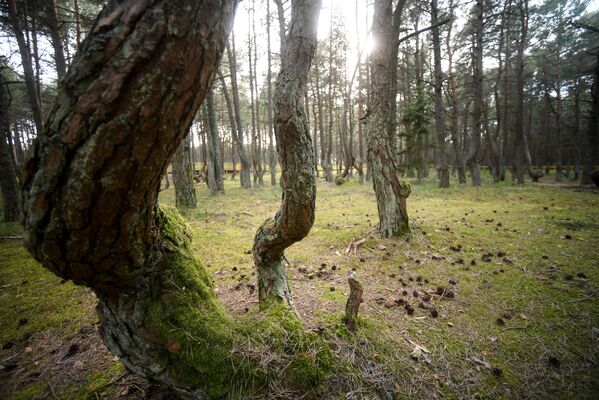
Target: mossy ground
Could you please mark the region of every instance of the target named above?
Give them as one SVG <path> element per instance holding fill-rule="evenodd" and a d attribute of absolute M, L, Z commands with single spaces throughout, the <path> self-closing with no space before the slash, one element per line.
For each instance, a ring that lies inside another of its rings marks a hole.
<path fill-rule="evenodd" d="M 353 178 L 340 187 L 319 180 L 315 226 L 308 237 L 288 250 L 290 280 L 299 314 L 307 327 L 329 342 L 335 367 L 321 391 L 326 398 L 345 397 L 349 388 L 356 398 L 382 397 L 391 398 L 594 398 L 599 391 L 599 252 L 599 193 L 567 184 L 553 185 L 551 176 L 543 178 L 544 183 L 518 186 L 508 182 L 492 184 L 486 176 L 481 188 L 454 185 L 448 190 L 437 189 L 433 177 L 414 187 L 407 204 L 412 223 L 412 235 L 402 239 L 380 239 L 376 232 L 376 205 L 370 183 L 360 186 Z M 147 388 L 134 378 L 125 376 L 121 364 L 102 348 L 95 326 L 94 297 L 89 291 L 61 281 L 37 265 L 20 246 L 17 239 L 0 239 L 0 345 L 0 364 L 10 367 L 0 372 L 0 397 L 21 399 L 41 397 L 74 398 L 141 398 Z M 226 195 L 211 196 L 205 185 L 196 185 L 199 209 L 182 211 L 193 232 L 193 249 L 210 274 L 218 297 L 233 316 L 247 321 L 260 319 L 250 250 L 256 228 L 279 207 L 280 189 L 267 186 L 243 191 L 237 181 L 226 180 Z M 364 285 L 365 295 L 358 332 L 350 335 L 339 322 L 348 290 L 346 278 L 353 269 Z M 311 356 L 307 345 L 287 371 L 298 379 L 310 377 Z M 19 226 L 1 223 L 0 236 L 18 236 Z M 429 310 L 417 307 L 427 294 L 439 315 L 434 319 Z M 353 253 L 344 254 L 350 241 L 363 238 L 368 240 Z M 410 357 L 416 344 L 431 352 L 416 360 Z M 174 204 L 172 188 L 161 193 L 162 204 Z M 435 294 L 439 286 L 455 294 L 453 299 Z M 412 316 L 395 300 L 413 305 Z M 266 340 L 251 347 L 257 352 L 270 343 Z M 286 394 L 271 386 L 272 393 Z"/>

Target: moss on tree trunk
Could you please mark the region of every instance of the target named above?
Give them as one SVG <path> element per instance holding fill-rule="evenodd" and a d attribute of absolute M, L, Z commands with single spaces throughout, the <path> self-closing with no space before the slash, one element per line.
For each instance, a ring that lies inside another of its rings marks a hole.
<path fill-rule="evenodd" d="M 158 185 L 169 161 L 212 83 L 234 15 L 237 0 L 160 2 L 130 0 L 110 2 L 98 17 L 89 37 L 83 42 L 60 86 L 44 132 L 38 137 L 25 164 L 22 184 L 26 246 L 33 256 L 55 274 L 91 288 L 98 297 L 102 336 L 109 349 L 133 372 L 163 386 L 184 399 L 216 398 L 253 393 L 271 379 L 305 392 L 317 391 L 331 368 L 331 353 L 320 337 L 305 331 L 287 307 L 275 307 L 241 321 L 234 321 L 217 302 L 209 276 L 192 252 L 190 234 L 176 210 L 161 210 L 157 205 Z M 288 124 L 302 126 L 302 120 L 283 118 Z M 274 362 L 265 364 L 262 357 L 273 355 Z M 282 139 L 280 150 L 286 152 Z"/>

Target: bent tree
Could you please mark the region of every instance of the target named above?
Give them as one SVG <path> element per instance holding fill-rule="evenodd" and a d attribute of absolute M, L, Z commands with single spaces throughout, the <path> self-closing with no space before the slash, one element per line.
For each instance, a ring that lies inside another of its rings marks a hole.
<path fill-rule="evenodd" d="M 300 17 L 294 13 L 289 34 L 286 39 L 280 72 L 277 80 L 273 99 L 275 111 L 274 124 L 277 148 L 281 170 L 280 184 L 283 192 L 280 208 L 276 214 L 265 221 L 256 234 L 252 251 L 257 271 L 258 279 L 259 299 L 263 305 L 270 299 L 293 304 L 285 269 L 283 265 L 284 250 L 307 235 L 313 225 L 315 213 L 316 185 L 314 166 L 314 153 L 304 103 L 309 69 L 316 49 L 317 38 L 317 20 L 320 0 L 303 0 L 298 2 L 305 8 Z"/>
<path fill-rule="evenodd" d="M 408 182 L 399 178 L 395 150 L 395 117 L 395 105 L 397 70 L 397 52 L 399 27 L 404 1 L 400 0 L 394 9 L 392 0 L 375 0 L 372 33 L 375 40 L 378 44 L 370 56 L 372 92 L 368 109 L 369 113 L 366 121 L 368 166 L 371 171 L 371 176 L 376 197 L 379 220 L 379 229 L 382 236 L 387 237 L 404 234 L 410 232 L 406 201 L 411 192 L 411 188 Z"/>
<path fill-rule="evenodd" d="M 103 341 L 130 371 L 167 388 L 183 398 L 222 398 L 232 391 L 239 394 L 262 387 L 274 378 L 304 390 L 320 385 L 331 364 L 331 353 L 316 335 L 305 332 L 287 308 L 273 307 L 259 317 L 235 322 L 218 304 L 209 275 L 193 254 L 189 231 L 175 210 L 157 207 L 158 182 L 210 87 L 233 20 L 237 0 L 206 1 L 188 0 L 157 2 L 146 0 L 111 1 L 100 14 L 59 87 L 56 102 L 25 166 L 22 184 L 26 246 L 33 256 L 55 274 L 91 288 L 97 296 Z M 279 149 L 283 166 L 311 165 L 310 153 L 286 150 L 287 143 L 295 143 L 306 122 L 293 106 L 286 108 L 280 90 L 291 90 L 293 100 L 306 79 L 283 71 L 276 93 Z M 294 26 L 288 43 L 312 42 L 308 27 L 315 23 L 318 4 L 313 0 L 293 1 Z M 306 72 L 312 46 L 289 46 L 283 66 L 304 65 L 296 74 Z M 243 349 L 266 336 L 276 363 L 262 364 L 258 352 Z M 288 211 L 302 204 L 306 197 L 289 196 Z M 287 217 L 296 213 L 281 212 L 281 224 L 294 223 Z M 283 182 L 289 182 L 289 174 L 284 174 Z"/>

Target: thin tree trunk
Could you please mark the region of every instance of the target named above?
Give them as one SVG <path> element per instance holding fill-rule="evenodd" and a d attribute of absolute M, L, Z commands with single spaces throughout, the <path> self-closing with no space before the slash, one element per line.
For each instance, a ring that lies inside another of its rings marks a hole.
<path fill-rule="evenodd" d="M 81 42 L 81 32 L 80 15 L 79 2 L 78 0 L 74 0 L 75 25 L 76 31 L 76 47 L 78 48 Z"/>
<path fill-rule="evenodd" d="M 591 175 L 595 168 L 599 163 L 599 54 L 598 52 L 593 75 L 593 79 L 591 91 L 591 106 L 589 112 L 587 134 L 585 143 L 586 143 L 583 160 L 583 171 L 581 180 L 581 184 L 589 184 L 593 183 Z"/>
<path fill-rule="evenodd" d="M 472 55 L 473 73 L 473 82 L 474 100 L 472 120 L 472 132 L 469 150 L 466 162 L 471 174 L 472 186 L 481 186 L 479 162 L 479 158 L 481 135 L 482 112 L 483 92 L 483 73 L 482 69 L 483 43 L 483 0 L 476 0 L 474 16 L 474 47 Z"/>
<path fill-rule="evenodd" d="M 274 128 L 273 125 L 273 109 L 272 86 L 271 82 L 272 78 L 272 65 L 271 42 L 271 23 L 270 4 L 270 0 L 267 0 L 267 57 L 268 55 L 267 64 L 267 90 L 268 102 L 267 106 L 268 118 L 268 130 L 269 146 L 268 150 L 269 156 L 269 161 L 271 180 L 271 185 L 275 186 L 277 182 L 276 177 L 276 160 L 274 148 L 273 132 Z M 308 113 L 308 109 L 306 109 L 306 113 Z"/>
<path fill-rule="evenodd" d="M 214 109 L 212 92 L 208 92 L 205 99 L 204 116 L 204 126 L 207 127 L 207 178 L 206 182 L 212 194 L 217 194 L 224 193 L 224 183 L 222 161 L 219 137 L 216 122 L 215 110 Z"/>
<path fill-rule="evenodd" d="M 10 130 L 9 107 L 9 97 L 6 84 L 4 78 L 0 73 L 0 190 L 2 194 L 3 213 L 4 221 L 19 221 L 21 214 L 21 205 L 19 199 L 19 191 L 15 166 L 9 147 L 8 139 L 11 135 Z"/>
<path fill-rule="evenodd" d="M 47 15 L 48 21 L 48 25 L 53 48 L 54 50 L 54 57 L 58 79 L 62 79 L 66 72 L 66 64 L 63 43 L 60 32 L 60 25 L 58 19 L 55 0 L 46 0 L 46 3 L 48 11 Z"/>
<path fill-rule="evenodd" d="M 180 143 L 172 159 L 172 174 L 175 191 L 175 199 L 176 207 L 180 209 L 191 208 L 196 208 L 197 204 L 193 176 L 193 169 L 190 157 L 191 127 L 189 127 L 188 132 Z"/>
<path fill-rule="evenodd" d="M 520 0 L 518 6 L 521 24 L 521 31 L 516 59 L 517 66 L 516 73 L 516 82 L 517 100 L 515 122 L 515 137 L 513 161 L 514 173 L 518 184 L 524 184 L 524 172 L 526 164 L 527 152 L 527 142 L 525 138 L 526 133 L 524 123 L 524 52 L 527 38 L 528 22 L 528 0 Z"/>
<path fill-rule="evenodd" d="M 231 77 L 231 86 L 233 101 L 233 107 L 235 115 L 236 129 L 233 133 L 236 146 L 240 161 L 240 179 L 241 187 L 246 188 L 251 188 L 251 182 L 250 173 L 251 165 L 250 158 L 244 145 L 243 140 L 243 127 L 241 113 L 237 75 L 237 65 L 236 60 L 234 34 L 231 34 L 231 47 L 228 43 L 226 48 Z M 221 79 L 221 82 L 224 86 L 224 79 Z"/>
<path fill-rule="evenodd" d="M 43 124 L 41 106 L 36 87 L 36 81 L 34 73 L 31 52 L 25 38 L 21 25 L 19 16 L 16 5 L 15 0 L 7 0 L 8 4 L 8 11 L 12 30 L 16 38 L 18 44 L 24 75 L 27 95 L 32 112 L 37 134 L 41 133 L 43 129 Z"/>
<path fill-rule="evenodd" d="M 444 117 L 445 111 L 443 107 L 443 72 L 441 66 L 441 60 L 440 37 L 438 24 L 438 13 L 437 0 L 431 0 L 431 18 L 434 59 L 434 84 L 435 126 L 435 134 L 437 141 L 437 172 L 438 184 L 440 188 L 449 188 L 449 171 L 445 141 Z"/>

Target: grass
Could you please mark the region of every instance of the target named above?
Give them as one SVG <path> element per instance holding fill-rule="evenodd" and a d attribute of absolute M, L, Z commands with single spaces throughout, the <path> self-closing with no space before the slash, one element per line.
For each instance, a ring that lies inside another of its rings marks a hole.
<path fill-rule="evenodd" d="M 449 189 L 437 189 L 433 177 L 415 185 L 407 204 L 413 229 L 409 238 L 381 240 L 376 231 L 376 206 L 371 184 L 360 185 L 353 179 L 340 187 L 319 181 L 315 224 L 309 236 L 287 251 L 290 279 L 299 312 L 307 328 L 320 332 L 330 343 L 339 366 L 326 387 L 324 397 L 346 396 L 337 389 L 354 390 L 354 397 L 413 398 L 595 398 L 599 390 L 599 300 L 599 197 L 597 191 L 577 190 L 575 186 L 552 184 L 551 176 L 543 179 L 546 183 L 517 186 L 508 181 L 493 185 L 486 175 L 481 188 L 454 185 Z M 96 333 L 82 333 L 82 327 L 95 327 L 94 296 L 88 291 L 52 276 L 31 259 L 15 239 L 1 239 L 0 244 L 0 340 L 0 365 L 18 364 L 0 373 L 0 397 L 25 399 L 54 394 L 57 398 L 116 397 L 141 398 L 147 388 L 134 379 L 119 379 L 123 367 L 104 350 Z M 277 211 L 281 193 L 279 187 L 239 188 L 238 181 L 226 180 L 226 195 L 212 196 L 204 185 L 197 185 L 198 209 L 182 211 L 194 233 L 193 248 L 212 276 L 220 300 L 234 316 L 251 315 L 257 307 L 251 250 L 254 232 L 267 216 Z M 366 288 L 358 332 L 350 335 L 339 322 L 348 290 L 346 278 L 353 269 Z M 0 237 L 18 235 L 20 227 L 0 222 Z M 343 255 L 350 240 L 367 238 L 355 254 Z M 426 294 L 439 315 L 434 319 L 429 310 L 418 307 Z M 60 362 L 71 375 L 44 370 L 50 362 Z M 416 360 L 410 358 L 416 343 L 431 352 Z M 161 193 L 160 203 L 175 204 L 172 188 Z M 438 286 L 455 293 L 452 299 L 436 294 Z M 401 300 L 414 306 L 413 316 L 394 301 Z M 80 352 L 65 358 L 72 343 L 79 343 Z M 43 380 L 30 378 L 34 372 L 40 373 Z M 93 341 L 86 349 L 81 345 L 88 339 Z"/>

